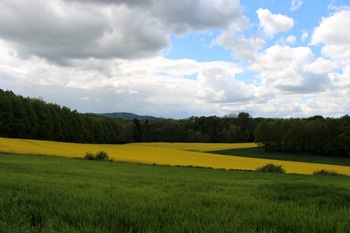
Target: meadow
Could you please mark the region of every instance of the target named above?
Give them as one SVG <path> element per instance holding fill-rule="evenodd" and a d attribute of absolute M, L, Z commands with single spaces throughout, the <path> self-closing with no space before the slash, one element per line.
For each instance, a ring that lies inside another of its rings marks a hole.
<path fill-rule="evenodd" d="M 336 171 L 340 173 L 350 175 L 350 170 L 348 166 L 333 165 L 327 164 L 310 163 L 261 158 L 251 158 L 239 156 L 230 156 L 213 153 L 204 153 L 210 151 L 219 151 L 231 149 L 242 149 L 256 148 L 256 144 L 252 143 L 155 143 L 141 143 L 117 144 L 93 144 L 71 143 L 23 139 L 18 139 L 0 138 L 0 152 L 7 153 L 44 155 L 77 158 L 83 158 L 87 152 L 94 153 L 103 150 L 115 161 L 119 161 L 136 163 L 181 166 L 187 166 L 216 168 L 246 170 L 253 170 L 266 164 L 271 163 L 283 166 L 287 173 L 306 174 L 312 174 L 314 171 L 323 169 Z"/>
<path fill-rule="evenodd" d="M 280 174 L 185 167 L 159 166 L 120 162 L 94 161 L 57 157 L 28 155 L 0 154 L 0 232 L 350 232 L 350 183 L 348 177 L 331 177 L 290 174 Z"/>

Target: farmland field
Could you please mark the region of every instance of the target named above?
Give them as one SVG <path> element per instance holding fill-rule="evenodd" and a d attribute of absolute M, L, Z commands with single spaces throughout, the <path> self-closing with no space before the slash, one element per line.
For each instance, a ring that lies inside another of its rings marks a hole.
<path fill-rule="evenodd" d="M 338 165 L 345 166 L 350 166 L 350 157 L 334 157 L 323 155 L 308 154 L 302 153 L 295 154 L 291 153 L 275 152 L 265 152 L 264 148 L 258 147 L 251 147 L 249 148 L 243 148 L 233 149 L 214 151 L 210 151 L 207 153 L 212 153 L 224 155 L 235 156 L 247 157 L 252 158 L 260 158 L 276 160 L 293 161 L 313 163 L 324 164 Z"/>
<path fill-rule="evenodd" d="M 133 143 L 120 145 L 104 144 L 90 144 L 68 143 L 22 139 L 0 138 L 0 152 L 8 153 L 46 155 L 76 158 L 83 158 L 86 152 L 95 153 L 102 150 L 108 153 L 113 160 L 137 163 L 168 165 L 192 166 L 246 170 L 254 170 L 259 167 L 263 166 L 267 163 L 273 163 L 283 166 L 287 173 L 308 174 L 312 174 L 314 171 L 323 169 L 332 170 L 345 174 L 350 175 L 350 170 L 348 166 L 331 165 L 327 164 L 308 163 L 257 158 L 250 158 L 238 156 L 229 156 L 203 152 L 232 149 L 253 148 L 257 146 L 253 143 L 232 144 L 198 143 Z"/>
<path fill-rule="evenodd" d="M 350 232 L 350 192 L 349 177 L 327 177 L 291 174 L 278 174 L 254 172 L 166 166 L 158 166 L 119 162 L 106 162 L 45 156 L 0 154 L 0 232 Z"/>

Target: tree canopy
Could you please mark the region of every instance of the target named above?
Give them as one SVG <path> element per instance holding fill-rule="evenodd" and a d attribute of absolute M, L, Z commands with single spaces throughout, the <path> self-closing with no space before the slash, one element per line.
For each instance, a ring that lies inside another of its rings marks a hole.
<path fill-rule="evenodd" d="M 265 147 L 267 151 L 278 151 L 298 153 L 302 152 L 338 156 L 350 156 L 350 117 L 346 115 L 340 118 L 325 118 L 318 116 L 302 119 L 286 119 L 252 118 L 249 113 L 230 114 L 223 117 L 212 116 L 206 117 L 199 117 L 193 116 L 186 119 L 177 120 L 160 118 L 155 120 L 123 119 L 104 117 L 87 114 L 82 114 L 63 106 L 46 102 L 42 99 L 23 97 L 12 92 L 0 89 L 0 137 L 21 138 L 83 143 L 98 143 L 111 144 L 137 142 L 209 142 L 216 143 L 255 142 Z"/>

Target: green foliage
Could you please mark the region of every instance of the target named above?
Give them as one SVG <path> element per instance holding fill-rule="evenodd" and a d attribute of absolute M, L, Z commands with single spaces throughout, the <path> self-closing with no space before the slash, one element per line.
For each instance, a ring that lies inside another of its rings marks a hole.
<path fill-rule="evenodd" d="M 342 177 L 324 177 L 292 174 L 286 175 L 266 173 L 146 165 L 125 163 L 93 163 L 83 160 L 40 156 L 18 155 L 0 155 L 0 232 L 207 232 L 350 232 L 350 194 L 349 179 Z"/>
<path fill-rule="evenodd" d="M 321 169 L 323 170 L 318 170 L 313 172 L 313 175 L 330 176 L 347 176 L 347 175 L 336 172 L 338 171 L 329 170 Z"/>
<path fill-rule="evenodd" d="M 102 151 L 99 152 L 95 154 L 89 153 L 91 152 L 87 152 L 84 158 L 88 160 L 94 160 L 107 161 L 109 160 L 109 156 L 106 152 Z"/>
<path fill-rule="evenodd" d="M 258 125 L 254 133 L 256 143 L 265 147 L 266 151 L 297 153 L 306 153 L 319 154 L 331 156 L 337 156 L 350 157 L 350 146 L 349 142 L 350 138 L 350 117 L 347 115 L 338 119 L 330 118 L 325 118 L 318 116 L 305 119 L 267 119 Z"/>
<path fill-rule="evenodd" d="M 47 103 L 41 99 L 26 98 L 16 95 L 10 91 L 4 91 L 0 89 L 0 136 L 2 137 L 35 139 L 83 143 L 119 143 L 132 142 L 133 138 L 127 136 L 131 134 L 125 131 L 132 131 L 132 128 L 123 126 L 130 122 L 125 123 L 125 121 L 117 119 L 112 119 L 81 114 L 75 110 L 71 111 L 69 108 Z"/>
<path fill-rule="evenodd" d="M 263 172 L 282 173 L 285 173 L 286 172 L 285 169 L 283 169 L 281 165 L 275 165 L 271 163 L 270 164 L 266 164 L 265 166 L 257 168 L 256 171 Z"/>
<path fill-rule="evenodd" d="M 86 160 L 95 160 L 96 158 L 97 157 L 93 154 L 89 152 L 88 151 L 84 157 Z"/>
<path fill-rule="evenodd" d="M 99 152 L 95 154 L 97 155 L 95 156 L 96 160 L 102 160 L 104 161 L 109 160 L 109 156 L 106 152 L 102 151 Z"/>

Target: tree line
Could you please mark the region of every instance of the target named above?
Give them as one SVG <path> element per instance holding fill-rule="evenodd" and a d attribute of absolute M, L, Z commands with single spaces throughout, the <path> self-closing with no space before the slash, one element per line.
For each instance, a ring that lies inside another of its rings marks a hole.
<path fill-rule="evenodd" d="M 48 103 L 39 98 L 30 98 L 16 95 L 11 91 L 5 91 L 0 88 L 0 136 L 3 137 L 47 140 L 67 142 L 90 143 L 104 143 L 108 144 L 138 142 L 221 142 L 225 143 L 234 142 L 254 142 L 254 131 L 258 125 L 263 119 L 258 117 L 254 119 L 247 113 L 242 112 L 236 115 L 231 115 L 223 117 L 212 116 L 208 117 L 191 117 L 187 119 L 177 120 L 171 119 L 143 120 L 143 121 L 136 119 L 130 120 L 102 117 L 79 113 L 66 107 L 62 107 L 56 104 Z"/>
<path fill-rule="evenodd" d="M 132 134 L 131 132 L 134 124 L 111 119 L 95 117 L 78 113 L 76 110 L 72 111 L 66 107 L 62 107 L 56 104 L 47 103 L 41 99 L 24 97 L 15 95 L 12 91 L 4 91 L 0 89 L 0 136 L 4 137 L 33 139 L 59 141 L 66 142 L 91 143 L 124 143 L 132 140 Z"/>
<path fill-rule="evenodd" d="M 11 91 L 0 90 L 0 137 L 20 138 L 59 141 L 64 142 L 92 143 L 115 144 L 137 142 L 211 142 L 216 143 L 255 142 L 265 147 L 266 151 L 273 151 L 299 153 L 310 153 L 337 156 L 350 156 L 350 117 L 346 115 L 340 118 L 324 118 L 320 115 L 304 119 L 286 119 L 252 118 L 249 113 L 242 112 L 238 114 L 233 114 L 222 117 L 213 116 L 205 117 L 191 117 L 186 119 L 176 120 L 172 119 L 140 120 L 136 119 L 130 120 L 111 118 L 79 113 L 66 107 L 62 107 L 56 104 L 46 103 L 43 99 L 23 97 L 15 94 Z"/>
<path fill-rule="evenodd" d="M 350 157 L 350 117 L 347 115 L 339 118 L 324 118 L 321 116 L 316 116 L 304 119 L 265 119 L 257 128 L 254 134 L 256 142 L 265 147 L 266 151 L 301 153 L 308 153 L 332 156 L 345 156 Z"/>

